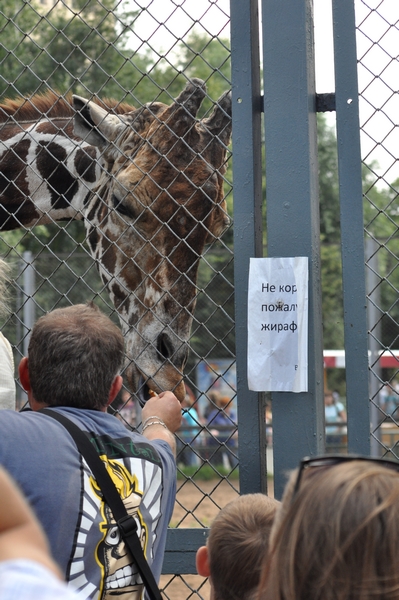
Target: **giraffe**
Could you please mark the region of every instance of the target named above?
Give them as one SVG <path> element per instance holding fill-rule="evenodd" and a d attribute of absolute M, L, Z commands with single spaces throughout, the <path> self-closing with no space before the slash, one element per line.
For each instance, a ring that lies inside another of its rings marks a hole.
<path fill-rule="evenodd" d="M 129 386 L 143 404 L 151 393 L 172 388 L 180 401 L 184 396 L 183 370 L 188 354 L 188 343 L 196 301 L 196 283 L 199 260 L 206 244 L 221 235 L 229 223 L 223 189 L 227 150 L 231 135 L 231 95 L 228 91 L 218 100 L 211 115 L 199 121 L 196 116 L 206 92 L 205 82 L 193 78 L 170 105 L 154 101 L 139 108 L 109 100 L 85 99 L 76 95 L 66 99 L 51 92 L 28 99 L 7 100 L 0 104 L 0 230 L 7 230 L 70 219 L 84 220 L 88 245 L 118 315 L 125 338 L 127 360 L 126 373 Z"/>

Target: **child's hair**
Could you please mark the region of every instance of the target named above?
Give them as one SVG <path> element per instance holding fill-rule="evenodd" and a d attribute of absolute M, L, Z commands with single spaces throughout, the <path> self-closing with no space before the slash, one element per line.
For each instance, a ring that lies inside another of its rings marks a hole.
<path fill-rule="evenodd" d="M 244 599 L 258 586 L 263 563 L 267 553 L 270 531 L 276 511 L 280 503 L 276 500 L 260 493 L 240 496 L 221 510 L 212 525 L 208 540 L 209 566 L 215 600 Z"/>

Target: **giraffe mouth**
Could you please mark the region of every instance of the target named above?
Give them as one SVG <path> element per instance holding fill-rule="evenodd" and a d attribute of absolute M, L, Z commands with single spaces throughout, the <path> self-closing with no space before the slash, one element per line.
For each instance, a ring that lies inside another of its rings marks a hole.
<path fill-rule="evenodd" d="M 137 393 L 138 400 L 141 407 L 143 407 L 150 398 L 156 395 L 156 394 L 157 393 L 150 389 L 146 381 L 143 376 L 140 376 L 139 385 L 139 389 Z"/>
<path fill-rule="evenodd" d="M 157 377 L 146 376 L 137 369 L 131 370 L 127 375 L 130 389 L 134 391 L 135 397 L 142 408 L 151 397 L 156 396 L 164 390 L 168 390 L 172 391 L 180 402 L 182 401 L 185 395 L 185 385 L 181 374 L 176 371 L 172 373 L 173 377 L 162 377 L 158 382 Z"/>

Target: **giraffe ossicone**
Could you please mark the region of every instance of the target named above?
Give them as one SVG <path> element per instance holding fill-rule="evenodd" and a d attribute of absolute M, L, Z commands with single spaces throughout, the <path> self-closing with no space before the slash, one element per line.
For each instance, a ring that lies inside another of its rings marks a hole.
<path fill-rule="evenodd" d="M 188 354 L 188 344 L 195 305 L 198 264 L 206 243 L 222 234 L 229 223 L 223 189 L 227 150 L 231 135 L 231 93 L 225 93 L 217 102 L 211 115 L 199 121 L 196 116 L 207 91 L 203 80 L 193 79 L 170 105 L 154 102 L 136 109 L 129 105 L 74 96 L 68 101 L 52 93 L 27 99 L 9 100 L 0 105 L 0 229 L 7 230 L 70 219 L 85 220 L 87 242 L 119 317 L 126 341 L 127 367 L 126 372 L 130 387 L 143 402 L 149 391 L 174 390 L 180 401 L 184 396 L 183 370 Z"/>

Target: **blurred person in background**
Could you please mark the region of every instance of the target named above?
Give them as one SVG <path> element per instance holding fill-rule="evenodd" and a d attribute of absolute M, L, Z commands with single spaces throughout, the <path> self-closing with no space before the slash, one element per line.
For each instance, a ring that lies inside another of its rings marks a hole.
<path fill-rule="evenodd" d="M 15 483 L 4 469 L 0 468 L 0 600 L 78 600 L 79 596 L 67 587 L 66 583 L 62 580 L 61 571 L 51 556 L 48 541 L 36 517 Z"/>
<path fill-rule="evenodd" d="M 208 445 L 213 450 L 209 460 L 214 465 L 222 465 L 227 469 L 235 468 L 238 464 L 237 451 L 238 453 L 238 440 L 236 415 L 233 406 L 233 402 L 231 398 L 219 394 L 214 396 L 216 406 L 209 414 L 207 420 L 207 427 L 209 432 Z"/>
<path fill-rule="evenodd" d="M 200 436 L 201 426 L 199 416 L 195 406 L 196 398 L 190 387 L 186 385 L 186 394 L 182 404 L 182 425 L 177 433 L 178 439 L 177 462 L 185 466 L 199 466 L 201 462 L 200 458 L 194 449 L 200 447 Z"/>
<path fill-rule="evenodd" d="M 15 410 L 16 402 L 16 392 L 14 366 L 14 360 L 11 345 L 4 335 L 0 331 L 0 409 L 6 409 Z M 7 291 L 9 268 L 6 262 L 0 258 L 0 315 L 3 316 L 7 313 Z"/>

